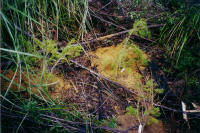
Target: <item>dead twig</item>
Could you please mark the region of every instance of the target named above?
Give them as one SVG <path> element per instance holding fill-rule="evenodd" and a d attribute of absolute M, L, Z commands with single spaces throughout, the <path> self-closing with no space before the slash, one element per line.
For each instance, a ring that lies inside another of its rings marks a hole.
<path fill-rule="evenodd" d="M 111 1 L 98 10 L 95 12 L 98 12 L 106 7 L 112 3 L 112 0 Z"/>
<path fill-rule="evenodd" d="M 137 95 L 137 94 L 129 89 L 118 83 L 105 77 L 106 76 L 101 75 L 94 71 L 82 65 L 75 61 L 71 60 L 69 61 L 76 65 L 88 71 L 92 74 L 99 77 L 100 78 L 106 80 L 111 83 L 118 86 L 131 93 Z"/>
<path fill-rule="evenodd" d="M 72 126 L 73 125 L 84 126 L 85 124 L 81 122 L 75 122 L 67 120 L 66 120 L 59 118 L 43 114 L 42 113 L 42 117 L 43 115 L 45 120 L 49 120 L 50 118 L 50 121 L 57 123 L 62 126 L 67 130 L 69 128 L 75 131 L 84 132 L 86 131 L 82 131 L 84 130 L 79 128 Z M 128 131 L 134 129 L 132 128 L 137 128 L 138 126 L 133 127 L 126 129 L 128 130 L 123 131 L 116 129 L 105 126 L 96 126 L 92 124 L 91 127 L 91 128 L 96 129 L 102 129 L 110 131 L 114 133 L 127 133 Z"/>
<path fill-rule="evenodd" d="M 72 44 L 65 47 L 71 47 L 83 45 L 90 43 L 92 43 L 98 41 L 103 41 L 103 40 L 111 38 L 117 36 L 128 33 L 129 32 L 133 30 L 131 29 L 127 30 L 126 30 L 116 33 L 115 33 L 101 37 L 94 39 L 79 43 Z M 148 28 L 152 28 L 159 27 L 163 26 L 165 24 L 154 24 L 156 25 L 152 25 L 148 26 Z M 29 34 L 25 31 L 23 31 L 25 35 L 25 36 L 29 37 L 34 38 L 31 34 Z M 18 31 L 21 32 L 22 32 L 21 28 L 20 28 L 17 26 L 15 26 Z M 152 40 L 148 40 L 150 39 L 147 40 L 152 42 Z M 138 35 L 137 37 L 139 37 Z"/>
<path fill-rule="evenodd" d="M 80 45 L 84 45 L 90 43 L 92 43 L 98 41 L 103 41 L 103 40 L 111 38 L 117 36 L 128 33 L 129 32 L 133 30 L 131 29 L 127 30 L 126 30 L 119 32 L 108 35 L 94 39 L 90 40 L 86 42 L 79 43 L 68 45 L 73 47 L 74 46 Z M 154 24 L 156 25 L 152 25 L 148 26 L 148 28 L 152 28 L 159 27 L 163 26 L 163 24 Z"/>
<path fill-rule="evenodd" d="M 56 120 L 51 119 L 50 121 L 58 124 L 59 125 L 60 125 L 65 128 L 66 131 L 71 131 L 68 129 L 71 129 L 80 133 L 85 133 L 87 132 L 82 129 L 80 129 L 65 123 L 63 123 L 56 119 Z M 49 120 L 49 119 L 44 118 L 44 119 Z"/>
<path fill-rule="evenodd" d="M 127 30 L 125 27 L 119 26 L 118 25 L 104 19 L 96 15 L 91 14 L 92 16 L 97 18 L 104 22 L 114 26 L 123 30 Z M 147 38 L 136 35 L 132 35 L 134 36 L 145 40 L 148 41 L 155 43 L 153 40 L 147 39 Z M 164 25 L 162 24 L 161 24 L 162 26 Z M 150 28 L 152 27 L 147 27 Z"/>
<path fill-rule="evenodd" d="M 100 81 L 97 81 L 98 92 L 99 98 L 99 120 L 102 120 L 103 118 L 103 103 L 102 90 L 101 86 Z"/>
<path fill-rule="evenodd" d="M 186 110 L 184 111 L 175 109 L 162 105 L 158 103 L 159 104 L 154 103 L 153 105 L 158 107 L 162 107 L 161 108 L 169 110 L 175 112 L 188 114 L 192 114 L 196 116 L 200 116 L 192 113 L 199 113 L 199 110 L 194 110 L 196 111 L 192 110 Z"/>
<path fill-rule="evenodd" d="M 99 19 L 100 20 L 104 22 L 114 26 L 121 29 L 126 30 L 127 30 L 127 29 L 121 26 L 118 26 L 118 25 L 104 19 L 96 15 L 91 14 L 91 16 L 92 16 Z"/>

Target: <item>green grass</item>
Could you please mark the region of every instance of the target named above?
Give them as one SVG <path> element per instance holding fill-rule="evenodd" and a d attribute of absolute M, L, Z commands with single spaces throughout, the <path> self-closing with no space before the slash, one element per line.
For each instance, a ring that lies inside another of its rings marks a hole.
<path fill-rule="evenodd" d="M 46 82 L 53 77 L 51 76 L 54 68 L 61 62 L 61 63 L 79 55 L 84 49 L 79 45 L 71 47 L 71 44 L 77 42 L 82 41 L 84 36 L 91 27 L 89 19 L 90 17 L 88 9 L 88 0 L 32 0 L 28 1 L 16 0 L 2 0 L 2 9 L 0 13 L 2 17 L 1 30 L 2 39 L 1 52 L 1 61 L 5 64 L 5 68 L 2 68 L 0 76 L 4 83 L 8 83 L 5 87 L 0 95 L 1 103 L 1 110 L 2 122 L 0 132 L 22 132 L 67 132 L 94 131 L 102 132 L 101 125 L 105 126 L 111 124 L 98 121 L 95 116 L 86 114 L 86 112 L 80 110 L 77 106 L 65 104 L 59 99 L 52 99 L 47 90 L 49 86 L 56 84 L 58 82 Z M 67 47 L 58 49 L 57 47 L 58 41 L 67 41 Z M 12 77 L 6 77 L 11 71 L 13 73 Z M 33 84 L 33 79 L 37 79 L 37 83 Z M 27 85 L 23 85 L 25 79 Z M 10 61 L 12 65 L 8 65 Z M 51 70 L 47 70 L 50 66 Z M 15 82 L 17 78 L 19 82 Z M 111 125 L 115 124 L 113 121 Z"/>
<path fill-rule="evenodd" d="M 167 49 L 167 58 L 169 58 L 169 64 L 168 69 L 170 70 L 167 70 L 171 76 L 176 75 L 177 80 L 178 79 L 187 79 L 194 78 L 192 74 L 192 73 L 200 67 L 200 57 L 199 53 L 200 39 L 200 8 L 198 7 L 191 7 L 187 9 L 178 8 L 180 9 L 176 10 L 173 14 L 169 15 L 167 24 L 161 29 L 160 43 Z"/>
<path fill-rule="evenodd" d="M 166 49 L 166 60 L 167 62 L 164 69 L 166 73 L 171 81 L 184 81 L 185 83 L 180 84 L 177 88 L 173 88 L 176 93 L 177 98 L 187 103 L 187 106 L 191 104 L 191 102 L 195 102 L 200 103 L 199 91 L 200 92 L 199 74 L 200 73 L 196 71 L 200 68 L 200 39 L 200 6 L 191 6 L 187 9 L 184 4 L 180 4 L 180 5 L 173 9 L 173 12 L 168 14 L 167 21 L 166 25 L 161 29 L 160 42 Z M 198 132 L 199 119 L 192 118 L 189 122 L 191 126 L 191 132 Z"/>
<path fill-rule="evenodd" d="M 86 114 L 86 112 L 81 112 L 77 106 L 64 104 L 60 99 L 53 100 L 47 91 L 49 86 L 56 84 L 56 82 L 48 82 L 48 79 L 52 78 L 51 74 L 58 64 L 77 56 L 84 50 L 81 46 L 71 47 L 71 43 L 76 43 L 84 40 L 84 37 L 91 28 L 91 21 L 88 4 L 88 0 L 1 0 L 2 8 L 0 12 L 2 21 L 1 26 L 2 43 L 0 48 L 1 54 L 1 62 L 7 65 L 2 68 L 0 76 L 3 81 L 8 83 L 0 95 L 2 116 L 2 126 L 0 132 L 22 132 L 25 130 L 32 132 L 66 132 L 67 128 L 69 133 L 78 129 L 86 131 L 103 131 L 94 127 L 99 125 L 108 126 L 112 128 L 116 128 L 116 121 L 114 117 L 109 120 L 98 121 L 95 116 Z M 193 91 L 199 87 L 197 84 L 198 79 L 190 73 L 196 71 L 200 66 L 199 56 L 200 28 L 200 9 L 193 7 L 186 10 L 181 9 L 169 15 L 167 24 L 161 30 L 160 43 L 168 49 L 168 57 L 170 57 L 170 65 L 173 67 L 171 71 L 178 72 L 177 77 L 186 79 L 188 87 Z M 124 43 L 128 43 L 131 34 L 137 35 L 150 38 L 152 34 L 148 31 L 147 24 L 144 20 L 137 20 L 133 26 L 136 31 L 129 32 L 129 36 Z M 144 96 L 140 100 L 142 107 L 145 106 L 148 113 L 153 116 L 159 114 L 158 108 L 147 108 L 151 105 L 142 105 L 146 100 Z M 63 41 L 67 42 L 67 47 L 58 49 L 56 44 Z M 141 96 L 147 93 L 154 88 L 147 86 L 146 90 L 141 89 Z M 160 90 L 158 88 L 157 92 L 151 93 L 149 100 L 153 99 Z M 137 6 L 144 4 L 137 0 L 131 1 Z M 137 54 L 139 60 L 141 52 L 135 45 Z M 130 113 L 135 114 L 136 110 L 128 108 Z M 186 99 L 191 100 L 191 97 L 186 92 Z M 36 84 L 33 84 L 33 78 L 38 79 Z M 6 77 L 12 71 L 13 73 L 12 77 Z M 27 86 L 23 85 L 25 79 Z M 139 86 L 139 88 L 145 88 L 145 86 Z M 17 78 L 20 82 L 15 82 Z M 14 85 L 16 90 L 12 90 Z M 94 126 L 89 124 L 94 122 Z M 149 116 L 144 114 L 142 117 Z M 72 125 L 77 129 L 71 128 Z M 155 119 L 150 120 L 155 122 Z M 73 122 L 76 124 L 69 124 Z M 146 1 L 148 3 L 152 1 Z M 38 70 L 40 71 L 38 75 Z"/>
<path fill-rule="evenodd" d="M 161 29 L 161 36 L 160 41 L 162 45 L 163 43 L 165 47 L 168 48 L 169 54 L 171 59 L 175 61 L 175 62 L 173 63 L 178 64 L 180 56 L 181 56 L 182 52 L 183 49 L 187 49 L 198 46 L 198 42 L 200 41 L 200 11 L 198 7 L 192 7 L 190 8 L 185 10 L 181 9 L 178 10 L 173 14 L 169 16 L 167 24 Z"/>
<path fill-rule="evenodd" d="M 45 46 L 41 47 L 35 46 L 36 45 L 33 40 L 37 38 L 44 42 L 53 39 L 55 44 L 62 39 L 69 43 L 74 38 L 78 41 L 82 39 L 87 29 L 90 25 L 88 18 L 89 14 L 88 9 L 88 4 L 87 0 L 72 0 L 68 1 L 54 0 L 32 0 L 28 1 L 16 0 L 2 0 L 2 9 L 0 13 L 2 17 L 1 30 L 2 39 L 1 52 L 1 61 L 4 63 L 12 62 L 8 70 L 6 67 L 1 74 L 1 79 L 8 83 L 8 85 L 1 94 L 1 103 L 3 115 L 8 116 L 9 119 L 1 118 L 5 121 L 2 124 L 2 132 L 19 132 L 23 131 L 25 125 L 32 126 L 35 128 L 41 123 L 42 130 L 49 132 L 49 129 L 44 126 L 42 126 L 45 121 L 41 118 L 39 116 L 44 113 L 44 114 L 53 113 L 53 109 L 56 105 L 63 111 L 62 104 L 58 104 L 53 100 L 50 97 L 46 90 L 48 85 L 54 84 L 52 83 L 47 84 L 42 80 L 46 73 L 47 67 L 52 59 L 55 60 L 60 60 L 55 57 L 49 58 L 49 54 L 52 54 L 52 50 L 45 52 Z M 64 52 L 61 52 L 59 58 L 66 56 L 78 56 L 78 54 L 72 55 L 75 47 L 68 49 L 63 49 Z M 40 76 L 37 75 L 36 68 L 39 60 L 43 63 Z M 32 85 L 32 77 L 39 79 L 37 85 Z M 26 73 L 26 78 L 28 85 L 24 87 L 23 84 L 24 77 L 23 73 Z M 10 79 L 5 75 L 11 71 L 15 74 Z M 21 97 L 21 93 L 26 93 L 28 94 L 26 98 Z M 56 123 L 49 119 L 48 126 Z M 15 85 L 19 92 L 10 89 Z M 7 122 L 12 127 L 5 128 Z M 59 125 L 59 130 L 64 130 L 63 126 Z M 41 111 L 45 108 L 49 108 L 47 112 Z M 20 79 L 18 83 L 14 82 L 16 78 Z M 29 120 L 26 119 L 31 119 L 33 125 L 29 124 Z M 34 93 L 33 90 L 35 90 L 39 93 Z M 54 56 L 58 52 L 54 51 Z M 79 118 L 83 120 L 83 117 Z"/>

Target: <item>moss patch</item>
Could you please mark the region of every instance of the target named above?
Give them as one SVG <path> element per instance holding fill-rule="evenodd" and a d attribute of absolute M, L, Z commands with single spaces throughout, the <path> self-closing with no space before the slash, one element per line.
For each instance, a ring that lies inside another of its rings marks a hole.
<path fill-rule="evenodd" d="M 93 55 L 92 59 L 91 57 L 92 66 L 97 66 L 98 72 L 106 77 L 107 77 L 131 89 L 135 87 L 137 82 L 140 82 L 141 75 L 139 74 L 138 69 L 143 70 L 145 67 L 148 61 L 148 57 L 143 51 L 139 49 L 139 47 L 133 44 L 129 45 L 120 44 L 120 45 L 101 48 L 100 48 L 93 52 L 90 52 L 89 55 Z"/>
<path fill-rule="evenodd" d="M 63 92 L 71 87 L 70 81 L 65 81 L 63 76 L 58 74 L 54 74 L 46 72 L 43 76 L 42 78 L 41 75 L 41 70 L 35 70 L 35 73 L 33 74 L 28 73 L 25 71 L 21 72 L 21 75 L 19 71 L 17 72 L 12 84 L 11 83 L 10 90 L 11 90 L 15 92 L 28 92 L 28 95 L 21 95 L 24 96 L 29 96 L 29 94 L 35 94 L 39 96 L 43 96 L 46 100 L 48 96 L 53 99 L 56 100 L 58 97 L 60 101 L 61 100 L 65 100 L 63 98 Z M 2 91 L 6 91 L 10 83 L 10 82 L 15 74 L 16 73 L 11 70 L 6 73 L 4 79 L 2 79 Z M 21 78 L 21 82 L 20 80 Z"/>

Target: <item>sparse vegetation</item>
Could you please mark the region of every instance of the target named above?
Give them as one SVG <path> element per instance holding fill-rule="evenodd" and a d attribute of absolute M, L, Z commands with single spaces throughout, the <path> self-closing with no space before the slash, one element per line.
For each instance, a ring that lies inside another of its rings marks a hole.
<path fill-rule="evenodd" d="M 131 115 L 133 116 L 141 122 L 139 123 L 145 123 L 143 124 L 151 125 L 152 123 L 156 123 L 157 125 L 158 121 L 157 118 L 161 115 L 159 107 L 155 107 L 153 104 L 157 101 L 155 101 L 151 99 L 155 99 L 156 96 L 164 92 L 163 89 L 155 89 L 156 87 L 155 83 L 153 81 L 149 80 L 148 80 L 145 85 L 142 85 L 141 83 L 136 86 L 137 90 L 136 89 L 137 95 L 137 102 L 134 106 L 136 107 L 128 106 L 126 109 L 126 115 Z"/>
<path fill-rule="evenodd" d="M 70 132 L 91 132 L 95 133 L 112 132 L 137 132 L 141 129 L 142 132 L 199 132 L 199 126 L 200 80 L 200 44 L 200 2 L 192 2 L 172 0 L 167 1 L 163 0 L 119 0 L 113 1 L 77 0 L 4 0 L 1 3 L 1 9 L 0 13 L 1 21 L 0 25 L 1 33 L 1 56 L 1 92 L 0 96 L 1 102 L 1 121 L 0 132 L 4 133 L 39 132 Z M 186 105 L 186 109 L 183 109 L 183 101 Z M 175 123 L 172 127 L 169 123 Z M 188 110 L 193 110 L 189 113 L 188 114 Z"/>

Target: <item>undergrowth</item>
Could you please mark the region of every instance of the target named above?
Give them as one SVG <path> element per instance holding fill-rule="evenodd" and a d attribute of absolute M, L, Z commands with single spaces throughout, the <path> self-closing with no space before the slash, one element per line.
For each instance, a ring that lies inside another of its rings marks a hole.
<path fill-rule="evenodd" d="M 156 118 L 159 118 L 161 114 L 160 112 L 160 108 L 155 106 L 154 103 L 158 101 L 159 99 L 159 97 L 158 96 L 164 92 L 164 90 L 159 88 L 157 88 L 157 84 L 151 79 L 146 78 L 145 81 L 145 83 L 141 82 L 142 77 L 140 76 L 136 78 L 139 78 L 140 80 L 136 85 L 134 88 L 137 95 L 136 101 L 135 105 L 131 106 L 128 106 L 126 109 L 126 115 L 131 115 L 135 117 L 136 117 L 140 124 L 142 123 L 143 126 L 148 125 L 148 126 L 154 123 L 158 124 L 159 120 Z M 132 35 L 138 35 L 142 37 L 144 37 L 151 38 L 151 34 L 147 27 L 147 26 L 146 22 L 142 19 L 140 20 L 136 20 L 133 25 L 133 29 L 129 32 L 129 37 L 125 39 L 122 43 L 123 44 L 124 44 L 128 47 L 133 49 L 133 53 L 136 53 L 136 58 L 131 62 L 136 61 L 136 62 L 137 65 L 142 64 L 140 65 L 147 66 L 149 62 L 148 58 L 144 56 L 144 52 L 137 46 L 132 44 L 129 38 Z"/>
<path fill-rule="evenodd" d="M 180 84 L 174 88 L 172 87 L 174 92 L 176 92 L 176 96 L 180 101 L 184 101 L 186 103 L 187 107 L 191 105 L 192 102 L 195 102 L 196 104 L 200 104 L 200 99 L 199 95 L 200 87 L 200 79 L 199 75 L 200 61 L 200 50 L 199 52 L 200 44 L 200 10 L 198 1 L 195 6 L 195 1 L 188 3 L 185 1 L 174 1 L 169 1 L 170 6 L 169 6 L 171 13 L 168 13 L 168 17 L 166 17 L 167 21 L 165 26 L 161 29 L 160 42 L 166 49 L 166 58 L 167 64 L 163 67 L 165 72 L 172 81 L 185 81 L 181 84 Z M 189 119 L 189 123 L 193 123 L 190 128 L 192 133 L 200 130 L 198 128 L 199 122 L 198 118 Z"/>
<path fill-rule="evenodd" d="M 87 0 L 2 0 L 2 9 L 0 13 L 2 19 L 1 28 L 2 41 L 1 48 L 1 60 L 2 64 L 0 77 L 3 82 L 1 86 L 3 88 L 0 96 L 1 100 L 2 126 L 1 132 L 75 132 L 105 132 L 101 127 L 106 126 L 113 128 L 117 127 L 116 117 L 105 120 L 98 120 L 96 116 L 83 111 L 76 105 L 66 105 L 58 95 L 52 98 L 53 89 L 67 89 L 72 87 L 64 81 L 63 75 L 58 72 L 54 71 L 59 64 L 66 63 L 70 64 L 69 60 L 79 56 L 85 50 L 80 45 L 75 44 L 84 38 L 87 33 L 87 30 L 91 30 L 89 9 Z M 135 35 L 144 38 L 151 39 L 152 34 L 148 29 L 146 20 L 141 18 L 145 12 L 138 14 L 134 12 L 128 12 L 132 19 L 136 18 L 127 38 L 126 38 L 117 46 L 110 47 L 116 50 L 109 56 L 105 57 L 101 67 L 103 72 L 109 69 L 108 73 L 111 79 L 123 84 L 136 93 L 133 103 L 126 108 L 126 114 L 134 116 L 138 122 L 143 124 L 143 126 L 159 122 L 160 109 L 154 105 L 159 99 L 159 94 L 163 93 L 163 90 L 158 88 L 154 81 L 148 77 L 143 79 L 138 69 L 142 69 L 148 65 L 149 60 L 146 54 L 135 44 L 130 40 L 130 36 Z M 186 10 L 187 4 L 183 5 L 176 1 L 170 0 L 169 2 L 163 1 L 167 4 L 173 4 L 172 8 L 173 14 L 169 13 L 165 26 L 161 29 L 160 42 L 167 50 L 168 65 L 166 71 L 171 76 L 175 75 L 178 80 L 183 79 L 187 82 L 184 90 L 184 95 L 180 95 L 182 100 L 190 102 L 196 99 L 199 103 L 200 99 L 198 94 L 200 86 L 199 83 L 200 53 L 199 49 L 200 35 L 200 11 L 198 7 L 191 7 Z M 142 7 L 146 9 L 153 4 L 153 0 L 132 0 L 132 6 L 139 8 Z M 111 57 L 116 54 L 115 58 Z"/>
<path fill-rule="evenodd" d="M 159 107 L 155 107 L 154 104 L 158 99 L 159 101 L 158 95 L 162 94 L 165 91 L 162 89 L 157 88 L 157 86 L 154 82 L 153 80 L 148 80 L 147 79 L 146 84 L 138 83 L 136 87 L 137 96 L 136 100 L 138 101 L 132 106 L 128 106 L 126 109 L 126 115 L 131 115 L 135 117 L 141 123 L 145 126 L 147 123 L 147 125 L 151 125 L 153 123 L 158 124 L 159 120 L 156 118 L 159 118 L 161 114 L 160 112 L 160 108 Z"/>
<path fill-rule="evenodd" d="M 77 115 L 76 112 L 77 108 L 74 108 L 71 114 L 64 114 L 69 110 L 65 108 L 61 100 L 56 98 L 52 98 L 49 89 L 61 88 L 63 89 L 68 86 L 65 84 L 61 75 L 56 75 L 53 70 L 59 63 L 63 63 L 63 59 L 66 61 L 79 55 L 83 48 L 78 45 L 72 47 L 71 44 L 83 37 L 86 32 L 86 28 L 90 27 L 88 19 L 89 14 L 88 11 L 88 2 L 85 0 L 77 1 L 45 0 L 26 1 L 16 0 L 2 0 L 2 9 L 0 12 L 2 19 L 1 28 L 2 42 L 0 50 L 1 50 L 1 62 L 6 65 L 1 66 L 1 79 L 3 82 L 1 96 L 2 128 L 2 132 L 22 132 L 26 131 L 31 132 L 47 132 L 51 131 L 66 132 L 66 130 L 62 124 L 63 123 L 57 123 L 50 116 L 54 115 L 54 118 L 58 118 L 64 115 L 69 120 L 76 120 L 77 117 L 81 122 L 85 117 L 84 111 Z M 62 40 L 68 42 L 66 47 L 57 48 L 57 44 Z M 44 114 L 48 116 L 48 118 L 44 118 Z M 80 127 L 85 129 L 85 125 Z M 77 125 L 78 129 L 81 125 Z"/>
<path fill-rule="evenodd" d="M 135 119 L 145 127 L 145 124 L 149 126 L 153 123 L 158 124 L 159 120 L 160 113 L 160 109 L 153 104 L 159 101 L 159 94 L 164 93 L 163 89 L 158 89 L 156 83 L 151 79 L 145 76 L 145 81 L 139 71 L 144 69 L 148 64 L 150 62 L 148 57 L 144 51 L 142 50 L 135 44 L 130 39 L 130 35 L 136 35 L 144 37 L 151 37 L 151 34 L 147 27 L 146 21 L 142 20 L 137 20 L 133 25 L 133 29 L 129 31 L 129 36 L 122 41 L 121 43 L 116 46 L 107 47 L 98 49 L 94 52 L 91 53 L 97 57 L 91 59 L 92 64 L 97 67 L 98 72 L 106 77 L 115 81 L 123 85 L 133 91 L 136 95 L 134 95 L 134 101 L 131 105 L 126 108 L 126 114 L 134 116 Z"/>
<path fill-rule="evenodd" d="M 178 8 L 173 14 L 169 15 L 167 24 L 161 29 L 161 33 L 160 42 L 162 44 L 166 47 L 167 51 L 167 56 L 165 56 L 171 60 L 168 60 L 168 66 L 165 67 L 168 69 L 165 69 L 167 73 L 171 76 L 177 75 L 176 78 L 180 80 L 180 79 L 184 79 L 186 82 L 187 86 L 185 89 L 185 94 L 188 95 L 187 89 L 188 90 L 194 90 L 200 88 L 200 86 L 198 82 L 192 82 L 196 80 L 197 81 L 199 77 L 195 74 L 194 73 L 200 66 L 199 44 L 200 40 L 200 11 L 198 7 L 195 7 L 191 6 L 190 8 L 186 9 L 186 10 L 182 8 Z M 200 98 L 197 98 L 199 102 L 200 102 Z M 185 99 L 184 97 L 183 95 L 183 99 Z"/>

